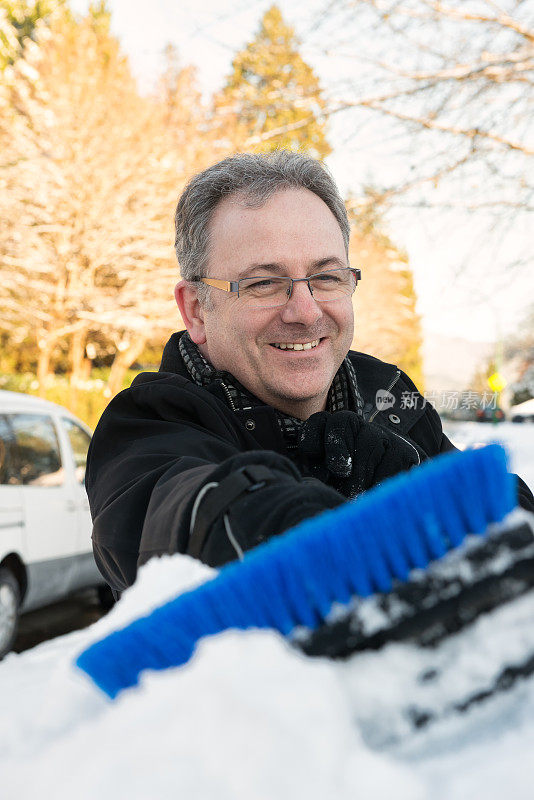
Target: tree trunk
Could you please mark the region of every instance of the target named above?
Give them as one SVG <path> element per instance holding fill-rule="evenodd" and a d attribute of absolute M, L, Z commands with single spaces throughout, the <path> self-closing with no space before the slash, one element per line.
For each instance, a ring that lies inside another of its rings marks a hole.
<path fill-rule="evenodd" d="M 87 381 L 91 379 L 92 365 L 93 363 L 91 359 L 85 358 L 83 362 L 83 366 L 81 376 L 82 380 Z"/>
<path fill-rule="evenodd" d="M 69 357 L 70 366 L 69 385 L 69 407 L 72 412 L 76 414 L 77 408 L 78 393 L 79 383 L 83 378 L 85 362 L 85 344 L 88 328 L 81 328 L 74 332 L 71 339 Z"/>
<path fill-rule="evenodd" d="M 39 340 L 39 352 L 37 368 L 37 378 L 39 385 L 38 393 L 40 397 L 45 397 L 47 379 L 50 372 L 50 362 L 52 353 L 55 343 L 55 339 L 53 338 Z"/>
<path fill-rule="evenodd" d="M 130 339 L 129 337 L 121 341 L 119 348 L 112 364 L 107 386 L 109 396 L 113 397 L 117 393 L 122 390 L 124 377 L 128 369 L 145 348 L 147 337 L 143 335 L 136 334 Z"/>
<path fill-rule="evenodd" d="M 71 340 L 69 357 L 70 367 L 70 372 L 69 381 L 72 385 L 76 385 L 83 377 L 85 370 L 85 345 L 87 333 L 87 329 L 83 328 L 74 332 Z"/>

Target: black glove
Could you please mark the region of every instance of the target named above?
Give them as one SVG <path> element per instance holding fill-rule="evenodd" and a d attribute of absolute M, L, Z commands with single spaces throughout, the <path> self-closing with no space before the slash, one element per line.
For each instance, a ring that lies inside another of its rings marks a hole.
<path fill-rule="evenodd" d="M 244 552 L 287 530 L 302 521 L 345 502 L 345 498 L 331 488 L 313 479 L 303 477 L 290 460 L 274 452 L 268 451 L 249 451 L 227 459 L 216 467 L 210 474 L 206 484 L 217 484 L 200 498 L 186 552 L 211 566 L 219 566 L 236 558 L 240 551 Z M 250 477 L 253 481 L 252 485 L 247 485 Z"/>
<path fill-rule="evenodd" d="M 339 411 L 334 413 L 319 412 L 312 415 L 302 427 L 299 444 L 300 466 L 304 475 L 311 475 L 330 485 L 347 497 L 352 497 L 385 479 L 411 467 L 421 461 L 417 449 L 400 436 L 374 423 L 369 423 L 352 411 Z"/>

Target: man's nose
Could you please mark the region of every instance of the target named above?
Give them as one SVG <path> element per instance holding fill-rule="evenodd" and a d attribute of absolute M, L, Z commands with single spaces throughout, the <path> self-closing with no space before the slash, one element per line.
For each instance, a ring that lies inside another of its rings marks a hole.
<path fill-rule="evenodd" d="M 306 281 L 293 283 L 293 290 L 290 298 L 285 305 L 281 307 L 281 317 L 284 322 L 289 323 L 299 323 L 309 325 L 319 320 L 322 315 L 322 311 L 319 305 L 314 299 Z"/>

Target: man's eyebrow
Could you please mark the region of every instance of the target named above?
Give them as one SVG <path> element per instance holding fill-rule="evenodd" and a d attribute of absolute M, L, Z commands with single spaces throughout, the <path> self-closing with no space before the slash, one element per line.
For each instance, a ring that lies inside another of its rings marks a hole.
<path fill-rule="evenodd" d="M 246 277 L 252 272 L 264 270 L 266 272 L 270 272 L 281 273 L 285 272 L 285 268 L 281 264 L 275 263 L 256 263 L 250 265 L 241 271 L 238 275 L 238 279 Z"/>
<path fill-rule="evenodd" d="M 238 280 L 248 276 L 253 272 L 259 271 L 260 274 L 262 270 L 269 273 L 287 274 L 287 269 L 283 265 L 275 262 L 269 262 L 265 263 L 257 263 L 250 265 L 241 271 L 238 275 Z M 338 267 L 336 266 L 346 267 L 345 261 L 336 256 L 328 256 L 312 263 L 308 270 L 308 274 L 312 274 L 316 270 L 327 266 Z"/>
<path fill-rule="evenodd" d="M 329 256 L 313 263 L 310 272 L 316 269 L 319 269 L 325 266 L 338 267 L 346 267 L 347 265 L 345 261 L 336 256 Z"/>

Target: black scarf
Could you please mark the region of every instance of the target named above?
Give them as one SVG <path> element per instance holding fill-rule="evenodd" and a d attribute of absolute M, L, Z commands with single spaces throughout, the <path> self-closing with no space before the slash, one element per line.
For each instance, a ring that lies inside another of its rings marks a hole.
<path fill-rule="evenodd" d="M 186 331 L 179 339 L 179 351 L 191 378 L 197 385 L 204 387 L 214 381 L 218 381 L 223 389 L 229 407 L 234 411 L 242 411 L 266 405 L 244 387 L 228 372 L 215 369 L 201 353 Z M 333 412 L 344 410 L 351 410 L 363 417 L 363 401 L 359 392 L 355 371 L 347 355 L 334 377 L 327 396 L 326 411 Z M 304 421 L 276 410 L 279 425 L 288 449 L 297 448 L 300 429 Z"/>

